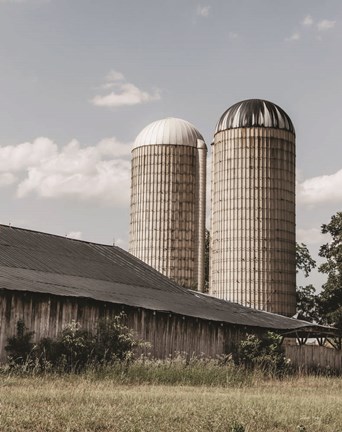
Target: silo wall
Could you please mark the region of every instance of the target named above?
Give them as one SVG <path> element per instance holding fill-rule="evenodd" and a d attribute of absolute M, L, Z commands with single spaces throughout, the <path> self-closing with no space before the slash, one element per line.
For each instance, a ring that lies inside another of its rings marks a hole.
<path fill-rule="evenodd" d="M 183 286 L 196 289 L 198 282 L 198 267 L 200 259 L 198 255 L 199 235 L 198 201 L 199 197 L 199 170 L 198 151 L 196 147 L 177 145 L 148 145 L 135 148 L 132 152 L 131 191 L 131 218 L 129 252 Z"/>
<path fill-rule="evenodd" d="M 214 141 L 212 155 L 212 210 L 210 272 L 210 293 L 214 296 L 258 309 L 289 316 L 293 315 L 296 309 L 295 288 L 296 283 L 295 252 L 295 135 L 285 130 L 261 127 L 231 129 L 216 133 Z"/>

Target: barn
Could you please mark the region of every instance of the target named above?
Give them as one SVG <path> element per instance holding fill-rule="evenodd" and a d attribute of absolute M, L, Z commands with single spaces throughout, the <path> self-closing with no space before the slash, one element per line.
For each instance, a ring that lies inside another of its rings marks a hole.
<path fill-rule="evenodd" d="M 0 361 L 6 360 L 5 346 L 8 337 L 15 334 L 17 320 L 23 319 L 28 329 L 34 331 L 37 340 L 43 337 L 55 338 L 67 323 L 75 319 L 84 328 L 93 330 L 99 318 L 124 311 L 127 317 L 127 325 L 135 331 L 139 337 L 151 343 L 151 356 L 158 358 L 164 358 L 177 352 L 199 355 L 214 356 L 230 352 L 239 340 L 247 333 L 261 334 L 269 329 L 288 337 L 299 338 L 333 335 L 333 330 L 290 318 L 249 308 L 181 287 L 163 275 L 119 247 L 92 243 L 0 224 Z"/>

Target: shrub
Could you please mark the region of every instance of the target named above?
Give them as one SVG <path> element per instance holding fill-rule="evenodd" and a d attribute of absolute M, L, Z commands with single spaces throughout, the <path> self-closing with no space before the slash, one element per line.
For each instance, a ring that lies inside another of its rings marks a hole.
<path fill-rule="evenodd" d="M 247 335 L 246 339 L 241 342 L 234 357 L 236 363 L 242 365 L 248 369 L 254 369 L 258 368 L 267 373 L 273 373 L 278 375 L 287 371 L 288 371 L 288 363 L 281 345 L 281 337 L 275 333 L 271 332 L 267 332 L 262 338 L 255 335 Z"/>
<path fill-rule="evenodd" d="M 134 355 L 134 347 L 143 346 L 143 342 L 136 339 L 132 331 L 123 322 L 126 316 L 122 313 L 116 316 L 99 320 L 95 334 L 89 331 L 82 329 L 79 323 L 73 320 L 65 327 L 56 340 L 49 338 L 43 338 L 35 346 L 32 342 L 33 332 L 28 332 L 22 320 L 17 322 L 17 335 L 9 338 L 6 349 L 9 353 L 8 357 L 12 365 L 24 364 L 28 367 L 38 367 L 42 370 L 70 371 L 79 372 L 83 370 L 88 366 L 106 365 L 131 360 Z"/>
<path fill-rule="evenodd" d="M 77 372 L 83 369 L 90 362 L 94 348 L 95 342 L 94 336 L 88 331 L 82 329 L 79 323 L 73 320 L 65 327 L 57 339 L 56 343 L 51 343 L 48 347 L 52 350 L 47 352 L 48 356 L 47 359 L 52 361 L 53 366 L 58 367 L 64 366 L 65 371 L 73 371 Z"/>
<path fill-rule="evenodd" d="M 28 361 L 34 349 L 34 345 L 32 341 L 33 336 L 35 332 L 29 332 L 25 325 L 24 321 L 20 319 L 17 323 L 16 330 L 16 335 L 12 336 L 7 339 L 7 346 L 4 347 L 7 352 L 10 363 L 17 364 L 23 364 Z"/>
<path fill-rule="evenodd" d="M 121 361 L 128 361 L 134 358 L 134 350 L 136 347 L 145 345 L 143 341 L 137 340 L 132 330 L 127 327 L 124 323 L 126 316 L 123 312 L 118 315 L 110 318 L 103 318 L 98 321 L 97 331 L 94 349 L 94 360 L 99 363 L 111 363 L 118 360 Z"/>

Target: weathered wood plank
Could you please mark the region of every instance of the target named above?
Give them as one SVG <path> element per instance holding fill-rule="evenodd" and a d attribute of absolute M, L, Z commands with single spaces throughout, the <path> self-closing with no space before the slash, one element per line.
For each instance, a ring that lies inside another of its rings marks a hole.
<path fill-rule="evenodd" d="M 44 337 L 55 338 L 72 319 L 78 321 L 84 329 L 95 330 L 97 321 L 100 317 L 118 314 L 122 311 L 122 305 L 109 304 L 82 298 L 64 297 L 45 294 L 18 292 L 2 290 L 0 294 L 0 361 L 6 360 L 5 346 L 9 337 L 15 335 L 17 320 L 23 319 L 28 330 L 35 332 L 34 339 L 36 341 Z M 241 338 L 240 330 L 217 322 L 211 322 L 204 320 L 167 313 L 146 310 L 125 306 L 124 310 L 127 316 L 127 325 L 135 331 L 138 337 L 151 343 L 151 356 L 158 358 L 165 358 L 178 352 L 185 353 L 189 355 L 203 355 L 213 357 L 229 352 L 233 345 Z"/>
<path fill-rule="evenodd" d="M 342 359 L 342 352 L 329 347 L 314 345 L 285 345 L 285 355 L 291 360 L 292 364 L 298 367 L 303 370 L 307 370 L 313 368 L 329 369 L 334 370 L 341 371 Z"/>

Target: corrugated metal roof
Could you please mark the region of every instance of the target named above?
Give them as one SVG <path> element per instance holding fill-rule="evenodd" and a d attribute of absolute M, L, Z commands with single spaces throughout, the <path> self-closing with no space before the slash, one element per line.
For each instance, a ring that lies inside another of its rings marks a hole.
<path fill-rule="evenodd" d="M 0 289 L 52 294 L 59 296 L 80 297 L 152 310 L 169 312 L 208 320 L 217 321 L 239 325 L 282 330 L 304 329 L 312 326 L 306 322 L 252 309 L 190 290 L 181 287 L 127 252 L 117 247 L 86 242 L 53 235 L 0 225 Z"/>
<path fill-rule="evenodd" d="M 200 140 L 203 146 L 204 139 L 197 129 L 189 122 L 178 118 L 167 118 L 153 122 L 145 127 L 139 134 L 136 139 L 133 148 L 149 145 L 182 145 L 194 147 L 197 147 L 197 141 Z"/>
<path fill-rule="evenodd" d="M 295 130 L 292 121 L 282 108 L 271 102 L 265 100 L 255 99 L 251 99 L 236 103 L 225 111 L 218 122 L 215 130 L 215 134 L 224 130 L 237 128 L 260 127 L 283 129 L 295 133 Z"/>

